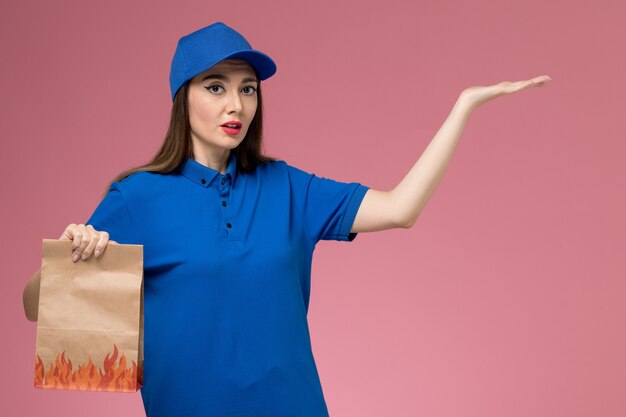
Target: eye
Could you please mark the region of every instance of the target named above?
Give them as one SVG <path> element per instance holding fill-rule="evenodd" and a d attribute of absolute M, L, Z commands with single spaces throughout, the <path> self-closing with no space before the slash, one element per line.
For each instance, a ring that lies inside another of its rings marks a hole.
<path fill-rule="evenodd" d="M 247 86 L 242 89 L 245 89 L 253 90 L 249 92 L 251 93 L 247 95 L 251 95 L 255 93 L 253 92 L 256 92 L 256 88 L 251 86 Z"/>
<path fill-rule="evenodd" d="M 223 87 L 217 84 L 215 84 L 208 87 L 204 87 L 211 92 L 216 93 L 218 92 L 214 90 L 215 87 L 220 88 L 222 88 Z"/>

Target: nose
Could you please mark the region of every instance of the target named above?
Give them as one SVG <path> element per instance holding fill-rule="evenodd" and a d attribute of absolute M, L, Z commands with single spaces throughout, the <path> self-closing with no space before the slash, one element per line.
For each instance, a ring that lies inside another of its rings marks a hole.
<path fill-rule="evenodd" d="M 233 89 L 229 94 L 228 98 L 227 109 L 228 113 L 240 113 L 242 110 L 242 103 L 240 95 L 239 97 L 239 92 Z"/>

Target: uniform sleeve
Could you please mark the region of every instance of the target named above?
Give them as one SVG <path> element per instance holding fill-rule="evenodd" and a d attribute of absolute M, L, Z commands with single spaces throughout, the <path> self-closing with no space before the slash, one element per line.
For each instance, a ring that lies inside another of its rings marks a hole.
<path fill-rule="evenodd" d="M 134 240 L 132 225 L 128 208 L 124 199 L 118 182 L 114 182 L 107 193 L 90 217 L 84 224 L 93 226 L 98 231 L 105 231 L 109 233 L 109 239 L 117 242 L 121 244 L 132 244 L 136 243 Z"/>
<path fill-rule="evenodd" d="M 314 174 L 289 165 L 283 161 L 287 168 L 290 183 L 292 200 L 296 210 L 301 213 L 305 229 L 315 245 L 320 240 L 354 241 L 358 233 L 349 233 L 352 226 L 360 205 L 369 187 L 356 182 L 342 182 L 323 177 L 319 177 Z"/>

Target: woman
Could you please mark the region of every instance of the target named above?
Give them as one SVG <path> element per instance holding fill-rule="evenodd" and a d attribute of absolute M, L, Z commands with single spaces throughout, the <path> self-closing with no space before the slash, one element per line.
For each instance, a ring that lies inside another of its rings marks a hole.
<path fill-rule="evenodd" d="M 244 37 L 220 21 L 180 38 L 172 63 L 170 82 L 173 104 L 170 126 L 161 149 L 151 163 L 120 174 L 107 189 L 104 198 L 85 224 L 70 224 L 59 239 L 72 240 L 74 261 L 102 255 L 109 243 L 144 244 L 144 372 L 142 396 L 147 416 L 329 416 L 310 345 L 307 319 L 312 253 L 319 240 L 353 241 L 358 233 L 412 226 L 441 179 L 471 110 L 494 97 L 544 83 L 549 77 L 539 77 L 526 81 L 463 90 L 448 119 L 406 177 L 391 191 L 376 191 L 357 182 L 345 183 L 307 173 L 282 161 L 261 155 L 262 111 L 261 82 L 274 74 L 277 68 L 269 55 L 253 50 Z M 39 280 L 39 270 L 23 291 L 27 318 L 36 321 Z"/>

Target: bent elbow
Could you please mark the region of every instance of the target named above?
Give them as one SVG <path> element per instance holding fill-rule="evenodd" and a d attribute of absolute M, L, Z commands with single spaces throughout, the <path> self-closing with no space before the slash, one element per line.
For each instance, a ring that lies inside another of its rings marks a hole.
<path fill-rule="evenodd" d="M 418 214 L 418 216 L 414 218 L 410 218 L 401 223 L 400 227 L 405 229 L 409 229 L 413 227 L 416 222 L 416 221 L 419 216 Z"/>

